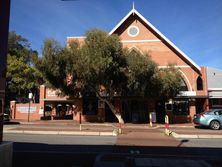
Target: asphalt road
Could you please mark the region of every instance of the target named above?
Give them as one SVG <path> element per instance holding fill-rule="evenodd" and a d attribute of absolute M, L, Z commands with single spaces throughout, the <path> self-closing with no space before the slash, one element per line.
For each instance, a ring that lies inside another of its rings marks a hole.
<path fill-rule="evenodd" d="M 3 140 L 8 141 L 14 141 L 13 167 L 22 166 L 43 166 L 42 162 L 47 162 L 44 166 L 74 166 L 90 166 L 95 160 L 98 155 L 105 154 L 111 154 L 118 157 L 115 158 L 119 160 L 119 156 L 139 158 L 143 161 L 153 161 L 155 158 L 158 163 L 159 159 L 163 161 L 163 165 L 167 162 L 175 161 L 178 159 L 182 159 L 176 163 L 184 162 L 185 164 L 187 158 L 190 165 L 197 160 L 204 160 L 208 163 L 218 167 L 222 165 L 221 157 L 222 153 L 222 148 L 221 150 L 222 143 L 221 139 L 192 139 L 176 140 L 172 137 L 164 136 L 159 130 L 149 130 L 149 133 L 137 132 L 126 133 L 117 137 L 95 136 L 77 136 L 45 135 L 35 135 L 31 134 L 27 135 L 21 134 L 4 134 Z M 63 164 L 64 161 L 67 164 Z M 26 157 L 24 162 L 24 157 Z"/>
<path fill-rule="evenodd" d="M 182 142 L 182 146 L 187 147 L 197 147 L 204 148 L 202 147 L 213 148 L 221 148 L 222 150 L 222 139 L 183 139 L 181 140 L 181 139 L 177 141 L 182 141 L 181 144 Z"/>
<path fill-rule="evenodd" d="M 20 142 L 27 143 L 36 143 L 49 144 L 68 145 L 113 145 L 116 143 L 117 137 L 113 136 L 72 136 L 66 135 L 68 136 L 62 135 L 43 135 L 25 134 L 4 134 L 3 136 L 3 140 L 6 141 Z"/>

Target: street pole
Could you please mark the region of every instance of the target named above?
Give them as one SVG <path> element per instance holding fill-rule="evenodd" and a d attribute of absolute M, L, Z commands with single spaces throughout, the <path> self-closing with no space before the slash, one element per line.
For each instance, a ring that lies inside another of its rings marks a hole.
<path fill-rule="evenodd" d="M 28 123 L 30 120 L 30 105 L 32 97 L 32 93 L 29 93 L 28 99 L 29 97 L 29 102 L 28 115 Z"/>
<path fill-rule="evenodd" d="M 1 0 L 0 7 L 0 38 L 1 36 L 0 45 L 0 143 L 2 142 L 3 136 L 3 124 L 4 110 L 5 92 L 5 88 L 6 70 L 6 62 L 7 54 L 8 36 L 9 24 L 10 6 L 10 0 Z"/>
<path fill-rule="evenodd" d="M 28 123 L 30 120 L 30 102 L 31 100 L 29 98 L 29 102 L 28 115 Z"/>

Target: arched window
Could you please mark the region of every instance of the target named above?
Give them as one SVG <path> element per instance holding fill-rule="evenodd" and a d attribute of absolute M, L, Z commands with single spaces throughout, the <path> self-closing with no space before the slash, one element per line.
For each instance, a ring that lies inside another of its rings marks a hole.
<path fill-rule="evenodd" d="M 197 79 L 196 83 L 197 87 L 197 90 L 203 90 L 203 81 L 201 77 L 199 76 Z"/>
<path fill-rule="evenodd" d="M 181 85 L 180 83 L 181 86 L 180 91 L 188 91 L 188 88 L 183 78 L 181 80 Z"/>
<path fill-rule="evenodd" d="M 129 49 L 130 53 L 136 54 L 134 53 L 139 53 L 143 55 L 143 53 L 140 49 L 135 46 L 134 46 Z"/>

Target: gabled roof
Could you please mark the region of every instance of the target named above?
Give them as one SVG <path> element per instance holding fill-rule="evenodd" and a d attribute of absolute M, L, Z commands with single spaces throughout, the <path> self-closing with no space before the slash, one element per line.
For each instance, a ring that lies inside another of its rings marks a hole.
<path fill-rule="evenodd" d="M 156 28 L 148 21 L 134 8 L 117 24 L 109 33 L 110 35 L 114 33 L 132 14 L 135 14 L 145 23 L 156 33 L 167 43 L 173 48 L 185 59 L 198 70 L 200 71 L 202 69 L 192 60 L 182 51 L 173 43 L 166 37 Z"/>

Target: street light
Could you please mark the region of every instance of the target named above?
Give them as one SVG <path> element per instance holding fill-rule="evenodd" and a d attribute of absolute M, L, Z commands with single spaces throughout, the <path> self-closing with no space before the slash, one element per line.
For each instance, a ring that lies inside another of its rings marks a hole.
<path fill-rule="evenodd" d="M 29 100 L 29 104 L 28 113 L 28 123 L 30 120 L 30 103 L 32 99 L 33 95 L 31 92 L 30 92 L 28 96 Z"/>

